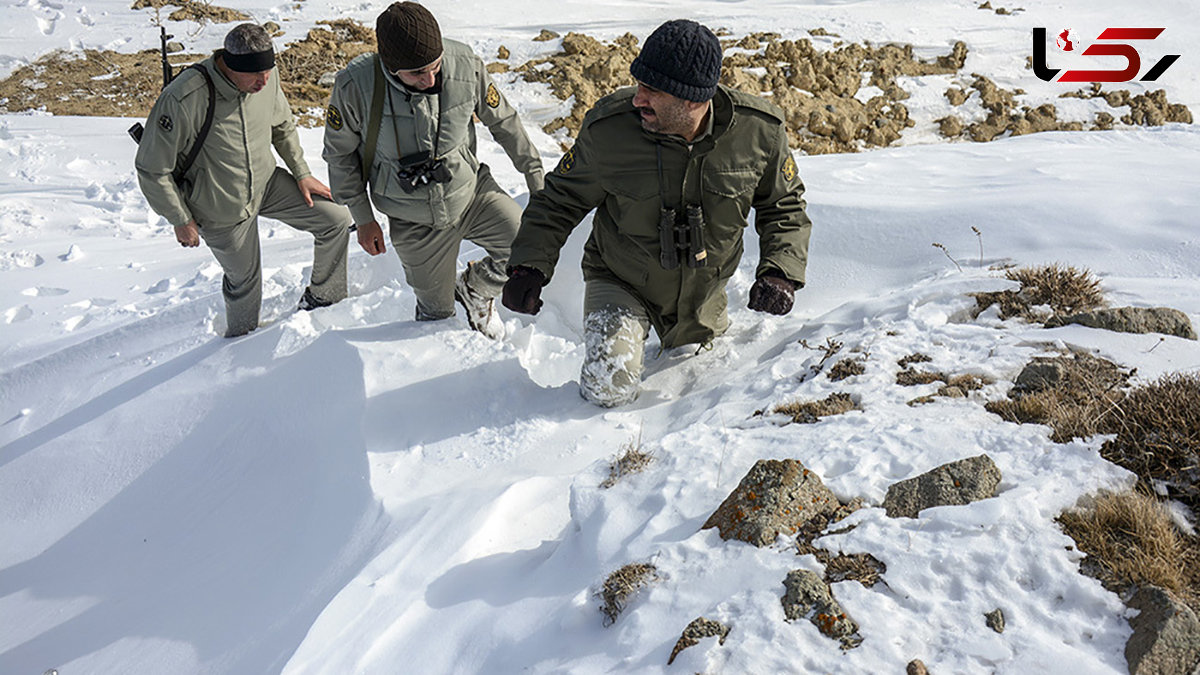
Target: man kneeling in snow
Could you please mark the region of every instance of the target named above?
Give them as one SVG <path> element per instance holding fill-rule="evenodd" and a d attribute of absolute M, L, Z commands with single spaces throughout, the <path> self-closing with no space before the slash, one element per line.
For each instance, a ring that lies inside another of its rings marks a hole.
<path fill-rule="evenodd" d="M 750 309 L 783 315 L 792 309 L 794 290 L 803 286 L 811 226 L 802 197 L 803 186 L 788 146 L 783 112 L 768 101 L 718 85 L 722 57 L 720 42 L 708 28 L 689 20 L 674 20 L 657 28 L 629 69 L 638 84 L 604 97 L 588 112 L 577 139 L 524 212 L 513 249 L 502 301 L 512 311 L 534 314 L 541 308 L 540 291 L 550 281 L 561 249 L 571 231 L 590 210 L 596 209 L 582 264 L 585 282 L 585 358 L 580 380 L 582 397 L 605 408 L 632 402 L 639 392 L 645 340 L 652 325 L 666 348 L 692 343 L 708 344 L 728 328 L 725 285 L 736 270 L 743 251 L 742 237 L 751 206 L 756 210 L 755 226 L 760 236 L 760 258 L 749 300 Z"/>

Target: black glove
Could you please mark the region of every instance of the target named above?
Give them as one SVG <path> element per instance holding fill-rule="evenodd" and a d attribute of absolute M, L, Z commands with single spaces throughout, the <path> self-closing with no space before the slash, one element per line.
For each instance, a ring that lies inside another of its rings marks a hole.
<path fill-rule="evenodd" d="M 779 315 L 785 315 L 792 309 L 794 293 L 796 286 L 793 282 L 777 273 L 769 271 L 758 278 L 750 289 L 748 307 L 753 310 Z"/>
<path fill-rule="evenodd" d="M 534 315 L 538 313 L 543 304 L 540 298 L 541 290 L 546 281 L 545 275 L 537 269 L 522 266 L 518 266 L 509 270 L 509 279 L 504 285 L 501 299 L 504 306 L 514 312 Z"/>

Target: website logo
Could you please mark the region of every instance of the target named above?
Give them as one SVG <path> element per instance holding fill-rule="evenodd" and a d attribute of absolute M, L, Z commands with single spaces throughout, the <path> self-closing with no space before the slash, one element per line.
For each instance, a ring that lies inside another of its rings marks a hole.
<path fill-rule="evenodd" d="M 1063 70 L 1047 67 L 1047 30 L 1043 27 L 1034 27 L 1033 32 L 1033 68 L 1036 76 L 1047 82 L 1062 82 L 1066 83 L 1089 82 L 1114 83 L 1134 80 L 1142 70 L 1142 59 L 1138 49 L 1128 42 L 1155 40 L 1166 28 L 1107 28 L 1090 44 L 1078 54 L 1086 56 L 1117 56 L 1125 59 L 1125 68 L 1117 70 Z M 1164 55 L 1137 80 L 1145 82 L 1156 81 L 1181 55 Z M 1056 48 L 1064 52 L 1075 52 L 1080 46 L 1069 28 L 1056 34 L 1055 39 Z"/>

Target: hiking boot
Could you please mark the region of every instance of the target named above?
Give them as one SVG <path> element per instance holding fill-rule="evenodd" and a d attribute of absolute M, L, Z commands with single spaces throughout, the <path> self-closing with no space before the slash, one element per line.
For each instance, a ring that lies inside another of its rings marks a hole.
<path fill-rule="evenodd" d="M 310 288 L 306 287 L 303 295 L 299 302 L 297 309 L 303 311 L 310 311 L 315 309 L 329 306 L 335 303 L 334 302 L 321 299 L 313 294 Z"/>
<path fill-rule="evenodd" d="M 471 288 L 467 283 L 467 279 L 471 266 L 475 263 L 469 263 L 467 269 L 457 277 L 455 284 L 455 300 L 464 307 L 469 325 L 473 329 L 494 340 L 499 340 L 504 337 L 504 326 L 494 308 L 494 302 L 493 298 L 483 296 Z"/>

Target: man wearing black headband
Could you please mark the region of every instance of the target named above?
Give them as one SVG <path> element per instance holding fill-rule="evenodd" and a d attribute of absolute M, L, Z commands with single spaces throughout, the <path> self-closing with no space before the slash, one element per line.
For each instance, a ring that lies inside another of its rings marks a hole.
<path fill-rule="evenodd" d="M 196 247 L 203 238 L 225 272 L 222 287 L 226 309 L 226 337 L 233 337 L 253 331 L 258 325 L 261 302 L 261 265 L 257 217 L 262 214 L 314 235 L 314 258 L 310 283 L 299 302 L 301 310 L 327 306 L 346 297 L 346 255 L 350 217 L 346 208 L 332 203 L 329 189 L 311 174 L 298 139 L 291 110 L 274 74 L 275 56 L 270 37 L 262 27 L 248 23 L 237 26 L 225 37 L 224 48 L 200 64 L 208 73 L 215 90 L 211 127 L 193 163 L 181 177 L 175 175 L 194 145 L 205 120 L 210 102 L 209 89 L 201 72 L 187 68 L 164 89 L 150 113 L 135 161 L 139 183 L 152 209 L 174 227 L 176 239 L 183 247 Z M 289 169 L 277 168 L 272 145 Z"/>
<path fill-rule="evenodd" d="M 503 336 L 503 327 L 492 305 L 506 278 L 505 267 L 522 209 L 493 179 L 487 166 L 477 159 L 474 117 L 483 123 L 524 177 L 531 195 L 542 188 L 543 170 L 539 154 L 530 141 L 517 114 L 497 88 L 481 59 L 467 45 L 444 38 L 431 12 L 415 2 L 395 2 L 376 19 L 378 53 L 359 56 L 337 75 L 326 117 L 324 154 L 335 199 L 350 208 L 362 248 L 373 256 L 386 251 L 385 239 L 374 209 L 387 216 L 388 233 L 416 297 L 416 320 L 440 320 L 455 315 L 455 300 L 464 306 L 470 327 L 496 340 Z M 488 254 L 456 276 L 456 260 L 464 238 L 482 247 Z"/>

